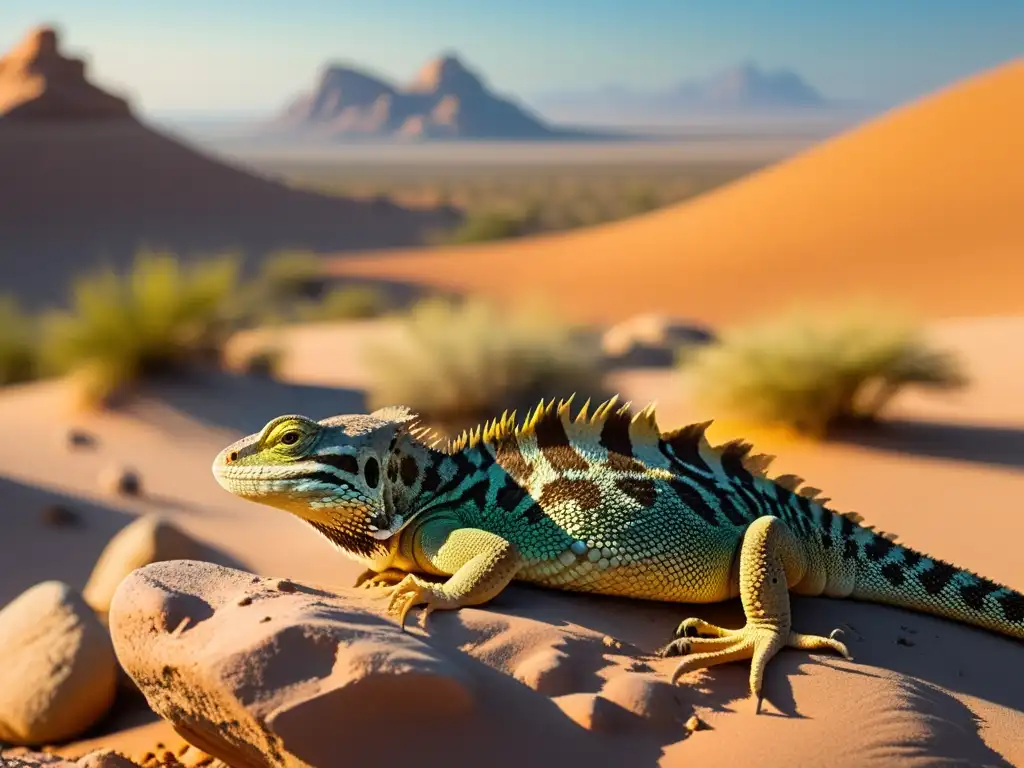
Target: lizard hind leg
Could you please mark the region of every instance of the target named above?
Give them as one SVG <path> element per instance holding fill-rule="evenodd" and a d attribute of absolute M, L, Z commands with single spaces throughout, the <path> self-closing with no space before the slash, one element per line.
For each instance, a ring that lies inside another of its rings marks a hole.
<path fill-rule="evenodd" d="M 835 638 L 836 629 L 827 637 L 802 634 L 791 629 L 789 588 L 802 579 L 806 571 L 806 558 L 796 537 L 780 518 L 767 516 L 756 519 L 746 530 L 741 548 L 739 564 L 740 595 L 746 619 L 745 627 L 738 629 L 721 628 L 696 618 L 685 619 L 679 626 L 676 635 L 685 635 L 689 629 L 703 635 L 696 637 L 680 636 L 662 650 L 664 656 L 685 656 L 673 672 L 672 683 L 688 672 L 733 661 L 750 660 L 750 691 L 756 700 L 756 710 L 760 710 L 762 685 L 766 665 L 783 646 L 811 650 L 833 650 L 848 659 L 852 659 L 845 645 Z"/>

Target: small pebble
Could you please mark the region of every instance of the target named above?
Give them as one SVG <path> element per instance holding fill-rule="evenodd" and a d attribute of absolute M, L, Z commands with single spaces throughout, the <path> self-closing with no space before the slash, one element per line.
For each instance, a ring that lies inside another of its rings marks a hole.
<path fill-rule="evenodd" d="M 121 467 L 109 467 L 100 474 L 99 480 L 100 486 L 110 493 L 127 496 L 137 496 L 141 494 L 142 481 L 140 476 L 134 469 Z"/>
<path fill-rule="evenodd" d="M 252 604 L 252 598 L 248 595 L 244 595 L 237 600 L 237 605 L 242 607 L 247 606 Z"/>
<path fill-rule="evenodd" d="M 70 428 L 66 434 L 66 443 L 68 447 L 72 449 L 91 448 L 95 446 L 96 440 L 93 435 L 83 430 L 75 428 Z"/>
<path fill-rule="evenodd" d="M 271 617 L 267 616 L 264 616 L 260 621 L 260 623 L 265 623 L 271 621 Z"/>
<path fill-rule="evenodd" d="M 74 510 L 60 503 L 53 503 L 44 507 L 41 513 L 42 522 L 46 525 L 52 527 L 70 527 L 76 525 L 80 522 L 80 516 Z"/>
<path fill-rule="evenodd" d="M 697 715 L 693 715 L 686 721 L 685 726 L 686 730 L 691 733 L 701 729 L 705 726 L 703 722 Z"/>
<path fill-rule="evenodd" d="M 603 644 L 607 647 L 616 649 L 620 649 L 624 646 L 620 641 L 606 634 L 602 639 Z"/>
<path fill-rule="evenodd" d="M 298 587 L 292 582 L 286 579 L 278 579 L 273 584 L 273 588 L 279 591 L 287 593 L 295 593 Z"/>

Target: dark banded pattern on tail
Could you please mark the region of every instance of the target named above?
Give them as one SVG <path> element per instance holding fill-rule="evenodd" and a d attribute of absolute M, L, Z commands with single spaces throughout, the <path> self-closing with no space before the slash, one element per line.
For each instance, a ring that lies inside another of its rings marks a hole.
<path fill-rule="evenodd" d="M 857 555 L 856 584 L 851 596 L 856 599 L 902 607 L 952 619 L 1024 639 L 1024 595 L 969 571 L 895 543 L 883 546 L 862 533 L 855 537 Z"/>
<path fill-rule="evenodd" d="M 661 448 L 679 474 L 677 486 L 681 499 L 709 523 L 743 525 L 762 515 L 780 516 L 805 543 L 812 563 L 826 572 L 819 575 L 820 594 L 858 599 L 932 614 L 1024 639 L 1024 594 L 959 567 L 896 543 L 895 536 L 860 525 L 862 518 L 855 513 L 839 513 L 829 509 L 816 488 L 798 488 L 803 479 L 789 474 L 770 479 L 764 474 L 771 457 L 749 455 L 752 446 L 738 440 L 713 448 L 703 438 L 709 423 L 692 425 L 663 436 Z M 709 502 L 709 508 L 699 509 L 700 499 Z M 719 486 L 724 478 L 730 483 L 727 491 Z"/>

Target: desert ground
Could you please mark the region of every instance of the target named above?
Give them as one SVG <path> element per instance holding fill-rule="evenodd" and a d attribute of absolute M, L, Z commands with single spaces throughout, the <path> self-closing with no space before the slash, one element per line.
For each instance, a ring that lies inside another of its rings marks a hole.
<path fill-rule="evenodd" d="M 1018 256 L 1024 225 L 1017 213 L 1024 190 L 1024 168 L 1018 160 L 1023 117 L 1004 106 L 1024 92 L 1024 62 L 1018 59 L 894 110 L 697 199 L 620 222 L 520 241 L 514 247 L 491 243 L 430 251 L 415 250 L 337 259 L 334 274 L 415 283 L 484 294 L 500 300 L 521 295 L 524 286 L 576 316 L 597 321 L 619 320 L 642 311 L 659 311 L 717 324 L 735 322 L 807 301 L 827 302 L 864 296 L 892 300 L 932 317 L 970 314 L 983 295 L 987 313 L 1019 312 L 1024 273 Z M 729 285 L 729 295 L 708 288 Z"/>
<path fill-rule="evenodd" d="M 725 756 L 775 765 L 795 761 L 834 765 L 931 764 L 940 757 L 975 764 L 1018 764 L 1024 757 L 1019 737 L 1024 701 L 1008 677 L 1018 665 L 1019 643 L 934 618 L 847 601 L 796 598 L 795 620 L 805 632 L 847 626 L 855 662 L 785 650 L 770 666 L 765 717 L 750 713 L 744 665 L 728 665 L 684 679 L 671 707 L 683 720 L 696 713 L 707 727 L 688 738 L 628 729 L 610 736 L 577 729 L 598 690 L 628 688 L 638 659 L 651 666 L 650 681 L 669 673 L 672 662 L 646 656 L 666 640 L 684 611 L 679 607 L 558 594 L 515 586 L 487 607 L 432 617 L 428 632 L 414 628 L 412 637 L 472 670 L 477 663 L 506 674 L 549 663 L 564 651 L 566 669 L 539 689 L 559 703 L 537 712 L 545 700 L 503 690 L 510 700 L 482 700 L 480 716 L 506 722 L 494 734 L 510 764 L 520 764 L 538 747 L 515 738 L 516 727 L 530 724 L 618 765 L 629 753 L 646 765 Z M 12 435 L 34 434 L 36 439 L 6 442 L 0 453 L 8 494 L 8 535 L 2 539 L 2 602 L 46 578 L 81 586 L 110 536 L 141 514 L 157 513 L 221 552 L 221 560 L 260 575 L 327 587 L 356 606 L 364 599 L 349 588 L 360 569 L 290 516 L 234 499 L 219 489 L 209 470 L 211 457 L 228 442 L 278 413 L 298 411 L 314 417 L 360 410 L 360 346 L 373 338 L 372 328 L 341 324 L 292 329 L 283 382 L 260 382 L 226 377 L 149 391 L 117 415 L 75 412 L 59 384 L 29 385 L 3 394 L 0 412 Z M 873 524 L 930 553 L 966 565 L 1011 586 L 1024 585 L 1024 570 L 1012 544 L 1024 529 L 1005 501 L 1023 492 L 1024 409 L 1016 395 L 1024 384 L 1024 368 L 1005 361 L 1005 351 L 1022 337 L 1024 322 L 1011 317 L 949 320 L 932 327 L 933 337 L 963 353 L 975 379 L 970 391 L 947 397 L 906 396 L 882 435 L 867 444 L 820 445 L 758 434 L 757 448 L 778 454 L 778 472 L 798 472 L 833 497 L 836 509 L 857 509 Z M 666 427 L 706 418 L 686 403 L 686 382 L 670 370 L 616 373 L 616 387 L 628 400 L 660 402 L 659 418 Z M 184 743 L 165 723 L 147 724 L 129 711 L 101 725 L 94 737 L 59 749 L 72 757 L 99 745 L 123 749 L 138 760 L 159 742 L 176 749 Z M 135 467 L 146 484 L 139 498 L 112 498 L 96 481 L 110 465 Z M 81 516 L 74 527 L 56 529 L 43 523 L 42 510 L 59 500 Z M 95 449 L 70 451 L 63 436 L 71 425 L 95 435 Z M 733 626 L 742 621 L 737 605 L 707 607 L 701 614 Z M 604 644 L 606 635 L 625 645 L 612 653 Z M 453 743 L 439 750 L 454 760 Z"/>
<path fill-rule="evenodd" d="M 793 598 L 795 630 L 815 634 L 842 628 L 854 659 L 784 649 L 769 665 L 760 715 L 747 694 L 748 665 L 727 664 L 667 682 L 676 661 L 655 655 L 687 615 L 736 628 L 744 621 L 738 602 L 697 607 L 572 595 L 514 584 L 488 605 L 434 614 L 404 634 L 374 594 L 352 586 L 361 569 L 294 516 L 229 496 L 211 475 L 211 461 L 229 443 L 287 412 L 318 418 L 366 411 L 373 382 L 364 351 L 394 333 L 394 317 L 317 324 L 287 323 L 242 331 L 229 339 L 225 367 L 140 380 L 130 396 L 104 407 L 82 403 L 75 375 L 12 384 L 0 390 L 0 477 L 6 504 L 0 536 L 0 650 L 0 737 L 25 725 L 41 737 L 22 740 L 52 756 L 4 747 L 0 765 L 197 765 L 264 766 L 410 764 L 523 766 L 582 761 L 595 766 L 671 766 L 716 761 L 766 765 L 1024 765 L 1022 642 L 949 621 L 888 607 L 826 598 Z M 722 180 L 657 210 L 597 225 L 482 244 L 331 256 L 329 276 L 453 290 L 504 302 L 540 297 L 601 334 L 613 322 L 651 311 L 703 323 L 717 332 L 796 303 L 832 306 L 865 295 L 921 313 L 928 341 L 961 357 L 969 386 L 952 393 L 902 392 L 876 428 L 822 442 L 721 417 L 695 401 L 685 366 L 618 367 L 606 384 L 636 406 L 655 401 L 662 430 L 713 418 L 712 443 L 743 435 L 777 458 L 771 472 L 799 474 L 833 501 L 916 548 L 1024 591 L 1023 519 L 1016 511 L 1024 486 L 1024 361 L 1015 353 L 1024 337 L 1021 123 L 1024 64 L 1018 61 L 971 79 L 755 171 Z M 286 184 L 227 168 L 133 124 L 120 127 L 176 169 L 182 162 L 268 197 L 291 197 Z M 299 206 L 323 226 L 332 210 L 358 220 L 366 203 L 301 192 Z M 378 224 L 401 223 L 400 240 L 420 230 L 425 215 L 398 200 L 360 232 L 375 243 Z M 271 376 L 243 373 L 230 363 L 269 343 L 281 352 Z M 52 291 L 39 276 L 71 273 L 63 261 L 22 284 L 41 299 Z M 12 128 L 11 158 L 42 137 Z M 36 227 L 46 220 L 40 197 L 29 197 Z M 75 158 L 64 128 L 63 173 Z M 291 166 L 289 184 L 316 186 Z M 179 185 L 179 209 L 198 215 Z M 163 212 L 155 197 L 137 211 Z M 123 200 L 133 184 L 110 184 Z M 83 208 L 82 232 L 97 224 Z M 220 239 L 218 222 L 199 218 Z"/>

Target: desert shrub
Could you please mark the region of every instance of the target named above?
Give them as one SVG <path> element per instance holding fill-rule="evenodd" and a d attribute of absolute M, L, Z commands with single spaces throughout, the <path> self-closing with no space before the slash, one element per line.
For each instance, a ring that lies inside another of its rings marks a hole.
<path fill-rule="evenodd" d="M 847 425 L 873 422 L 897 393 L 910 386 L 952 390 L 967 383 L 955 356 L 929 346 L 917 325 L 898 315 L 860 306 L 832 313 L 799 312 L 784 315 L 774 321 L 724 332 L 718 342 L 687 353 L 681 362 L 691 378 L 695 398 L 708 406 L 758 422 L 785 426 L 816 437 L 825 437 Z"/>
<path fill-rule="evenodd" d="M 216 361 L 232 322 L 233 302 L 238 286 L 237 261 L 231 257 L 216 257 L 184 267 L 173 254 L 140 252 L 131 270 L 124 275 L 108 270 L 74 281 L 70 309 L 53 312 L 43 318 L 41 346 L 44 365 L 52 373 L 73 373 L 81 378 L 87 399 L 99 402 L 142 377 L 177 370 L 192 363 Z"/>
<path fill-rule="evenodd" d="M 309 322 L 376 318 L 388 310 L 389 304 L 384 294 L 379 290 L 366 286 L 341 286 L 331 290 L 319 300 L 303 303 L 296 310 L 296 319 Z"/>
<path fill-rule="evenodd" d="M 305 298 L 317 297 L 321 291 L 325 280 L 320 259 L 315 254 L 303 251 L 283 251 L 269 256 L 263 261 L 256 282 L 267 299 L 277 302 Z"/>
<path fill-rule="evenodd" d="M 656 209 L 659 205 L 659 197 L 653 189 L 646 187 L 633 187 L 628 190 L 625 195 L 625 209 L 626 213 L 631 215 L 644 213 Z"/>
<path fill-rule="evenodd" d="M 33 331 L 33 324 L 21 311 L 16 299 L 10 296 L 0 296 L 0 385 L 12 384 L 30 380 L 36 374 L 36 349 Z"/>
<path fill-rule="evenodd" d="M 518 409 L 520 418 L 542 398 L 566 397 L 576 392 L 578 406 L 588 397 L 604 398 L 598 346 L 582 342 L 573 328 L 559 322 L 541 308 L 504 311 L 479 299 L 456 301 L 429 299 L 418 303 L 402 321 L 399 335 L 392 344 L 376 344 L 365 351 L 365 361 L 371 378 L 367 396 L 375 408 L 389 404 L 404 404 L 416 410 L 429 423 L 448 434 L 501 414 L 506 409 Z"/>
<path fill-rule="evenodd" d="M 448 242 L 459 244 L 491 241 L 510 238 L 518 236 L 523 233 L 524 223 L 521 217 L 511 213 L 497 210 L 486 210 L 470 212 L 463 221 L 448 238 Z"/>

